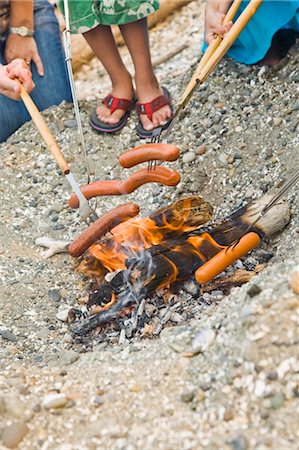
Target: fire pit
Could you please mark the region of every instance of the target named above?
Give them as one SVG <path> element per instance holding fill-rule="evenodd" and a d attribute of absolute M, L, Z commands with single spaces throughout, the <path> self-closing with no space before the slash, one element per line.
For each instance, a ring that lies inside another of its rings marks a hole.
<path fill-rule="evenodd" d="M 270 197 L 265 197 L 238 210 L 221 223 L 202 227 L 212 216 L 212 206 L 197 195 L 180 200 L 173 204 L 157 211 L 150 216 L 143 219 L 132 219 L 115 227 L 111 232 L 89 248 L 87 256 L 81 261 L 78 269 L 95 280 L 95 288 L 90 295 L 87 305 L 88 316 L 84 316 L 77 309 L 70 312 L 71 329 L 75 335 L 84 335 L 94 330 L 100 331 L 109 324 L 119 327 L 130 316 L 136 322 L 142 315 L 146 299 L 156 295 L 157 291 L 162 288 L 167 289 L 162 301 L 165 306 L 174 291 L 185 281 L 194 278 L 201 284 L 205 268 L 211 266 L 211 262 L 227 258 L 229 264 L 245 254 L 263 239 L 281 230 L 289 220 L 289 207 L 284 203 L 280 203 L 266 216 L 259 220 L 248 235 L 255 235 L 248 248 L 243 242 L 244 235 Z M 255 272 L 251 271 L 240 275 L 219 277 L 213 282 L 215 287 L 239 285 L 249 280 Z M 170 302 L 168 306 L 169 318 L 181 302 L 175 302 L 176 306 Z M 269 257 L 259 250 L 261 258 L 263 263 Z M 222 264 L 217 273 L 221 272 L 227 267 Z M 234 259 L 230 261 L 230 252 L 233 252 Z M 211 290 L 211 285 L 207 285 L 207 291 Z M 241 246 L 241 252 L 237 249 Z"/>

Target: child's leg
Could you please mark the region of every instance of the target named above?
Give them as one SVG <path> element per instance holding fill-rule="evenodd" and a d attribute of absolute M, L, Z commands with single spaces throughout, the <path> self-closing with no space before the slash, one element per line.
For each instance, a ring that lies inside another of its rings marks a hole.
<path fill-rule="evenodd" d="M 112 93 L 115 97 L 123 99 L 132 100 L 134 96 L 134 93 L 131 76 L 122 61 L 116 45 L 114 39 L 110 26 L 99 25 L 95 28 L 85 33 L 83 35 L 101 62 L 111 78 L 112 86 Z M 99 119 L 110 124 L 116 124 L 124 115 L 126 111 L 118 109 L 112 115 L 106 106 L 102 105 L 98 107 L 97 112 Z"/>
<path fill-rule="evenodd" d="M 152 67 L 149 44 L 147 23 L 146 19 L 140 19 L 142 20 L 119 26 L 124 39 L 132 57 L 135 68 L 136 91 L 138 100 L 141 103 L 146 103 L 163 94 L 163 92 L 158 83 Z M 154 113 L 152 121 L 145 115 L 141 115 L 140 119 L 145 129 L 150 130 L 166 122 L 172 115 L 170 107 L 167 105 Z"/>

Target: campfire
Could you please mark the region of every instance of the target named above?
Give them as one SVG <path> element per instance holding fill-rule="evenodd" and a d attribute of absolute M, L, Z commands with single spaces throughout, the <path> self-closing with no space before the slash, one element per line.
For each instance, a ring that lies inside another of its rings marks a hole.
<path fill-rule="evenodd" d="M 82 335 L 128 315 L 145 299 L 150 297 L 159 287 L 168 288 L 193 277 L 200 283 L 205 282 L 206 272 L 212 271 L 209 280 L 213 278 L 214 266 L 224 259 L 229 261 L 221 266 L 218 273 L 231 263 L 230 258 L 237 259 L 259 243 L 260 239 L 275 233 L 283 228 L 289 220 L 288 206 L 283 203 L 276 206 L 268 215 L 264 217 L 247 233 L 249 227 L 269 198 L 265 197 L 237 211 L 226 220 L 220 223 L 203 227 L 212 217 L 212 206 L 200 197 L 194 196 L 179 200 L 143 219 L 131 219 L 118 225 L 89 248 L 87 255 L 79 265 L 80 271 L 96 280 L 96 288 L 90 295 L 87 307 L 90 315 L 82 320 L 77 320 L 70 326 L 75 334 Z M 245 232 L 246 236 L 252 235 L 248 248 L 243 236 Z M 243 246 L 241 253 L 234 249 Z M 241 277 L 240 280 L 247 281 L 248 277 Z"/>

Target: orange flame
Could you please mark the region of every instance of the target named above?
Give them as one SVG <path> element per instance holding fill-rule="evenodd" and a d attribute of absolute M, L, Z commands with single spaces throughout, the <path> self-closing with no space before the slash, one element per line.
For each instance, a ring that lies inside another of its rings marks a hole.
<path fill-rule="evenodd" d="M 190 204 L 192 200 L 190 198 L 182 200 L 184 207 L 181 208 L 181 214 L 167 218 L 167 213 L 161 213 L 159 225 L 151 216 L 143 219 L 131 219 L 115 227 L 111 232 L 112 237 L 106 238 L 90 247 L 89 252 L 97 259 L 101 261 L 102 265 L 110 271 L 121 270 L 125 269 L 125 260 L 129 257 L 155 245 L 161 244 L 165 239 L 165 235 L 170 234 L 174 234 L 178 235 L 196 228 L 195 224 L 191 226 L 187 223 L 190 215 L 191 206 Z"/>

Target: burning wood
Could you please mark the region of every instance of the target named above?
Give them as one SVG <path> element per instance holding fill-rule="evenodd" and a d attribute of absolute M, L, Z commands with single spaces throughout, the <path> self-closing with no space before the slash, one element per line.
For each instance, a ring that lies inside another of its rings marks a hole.
<path fill-rule="evenodd" d="M 83 334 L 112 320 L 116 319 L 134 305 L 138 304 L 159 287 L 169 286 L 176 282 L 184 281 L 195 274 L 197 281 L 210 280 L 237 259 L 259 244 L 260 240 L 281 230 L 289 222 L 289 207 L 284 203 L 278 204 L 265 216 L 244 236 L 250 226 L 269 199 L 265 197 L 238 210 L 222 223 L 202 228 L 201 226 L 211 218 L 212 207 L 199 197 L 192 197 L 178 201 L 169 207 L 158 211 L 146 219 L 133 219 L 112 229 L 112 235 L 93 245 L 89 250 L 89 258 L 80 264 L 80 270 L 101 280 L 107 272 L 118 271 L 109 282 L 100 282 L 99 287 L 90 297 L 87 308 L 98 313 L 80 322 L 72 324 L 73 333 Z"/>

